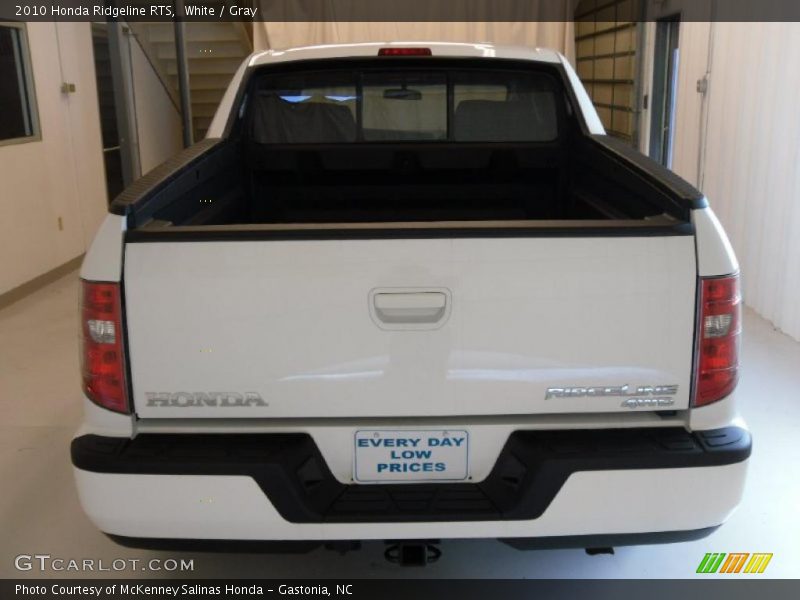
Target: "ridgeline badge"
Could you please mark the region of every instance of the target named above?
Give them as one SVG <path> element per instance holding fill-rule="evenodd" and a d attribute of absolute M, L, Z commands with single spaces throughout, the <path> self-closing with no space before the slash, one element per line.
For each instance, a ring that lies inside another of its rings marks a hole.
<path fill-rule="evenodd" d="M 679 385 L 639 386 L 633 389 L 627 384 L 619 386 L 558 387 L 548 388 L 546 392 L 545 400 L 557 398 L 561 399 L 589 397 L 622 397 L 621 407 L 628 408 L 666 407 L 674 405 L 674 397 L 678 391 Z"/>

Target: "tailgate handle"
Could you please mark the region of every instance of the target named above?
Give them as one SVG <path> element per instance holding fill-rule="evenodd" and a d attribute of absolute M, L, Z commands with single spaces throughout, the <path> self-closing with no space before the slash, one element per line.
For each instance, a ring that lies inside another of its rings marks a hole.
<path fill-rule="evenodd" d="M 374 314 L 379 320 L 387 324 L 434 324 L 441 320 L 447 312 L 447 294 L 437 291 L 423 291 L 421 292 L 381 292 L 373 294 Z"/>

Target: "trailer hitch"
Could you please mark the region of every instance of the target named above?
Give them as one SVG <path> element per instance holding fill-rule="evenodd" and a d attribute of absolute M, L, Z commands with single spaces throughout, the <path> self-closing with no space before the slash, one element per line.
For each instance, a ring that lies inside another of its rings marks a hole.
<path fill-rule="evenodd" d="M 605 554 L 612 555 L 616 554 L 613 547 L 592 547 L 590 548 L 585 548 L 586 555 L 593 556 Z"/>
<path fill-rule="evenodd" d="M 405 567 L 410 566 L 417 566 L 421 567 L 434 562 L 438 561 L 442 553 L 438 546 L 439 540 L 401 540 L 399 541 L 387 541 L 388 546 L 384 554 L 387 561 L 398 564 Z"/>

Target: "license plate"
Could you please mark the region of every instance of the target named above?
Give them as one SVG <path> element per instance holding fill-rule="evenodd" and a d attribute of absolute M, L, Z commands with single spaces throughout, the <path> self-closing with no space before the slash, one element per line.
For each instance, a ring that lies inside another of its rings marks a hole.
<path fill-rule="evenodd" d="M 361 483 L 439 481 L 446 480 L 455 481 L 468 479 L 468 451 L 469 439 L 468 432 L 464 430 L 360 430 L 355 432 L 354 447 L 354 479 Z"/>

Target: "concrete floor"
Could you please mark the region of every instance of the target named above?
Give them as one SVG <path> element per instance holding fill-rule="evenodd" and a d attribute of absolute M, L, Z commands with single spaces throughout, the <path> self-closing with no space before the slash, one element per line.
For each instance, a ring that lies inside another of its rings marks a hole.
<path fill-rule="evenodd" d="M 111 560 L 115 558 L 194 558 L 194 577 L 355 577 L 632 578 L 691 578 L 705 552 L 774 552 L 774 557 L 763 577 L 800 577 L 800 396 L 800 345 L 778 332 L 751 311 L 745 311 L 744 371 L 740 387 L 741 409 L 756 439 L 748 486 L 743 503 L 728 523 L 706 540 L 682 544 L 621 548 L 612 556 L 589 557 L 581 550 L 518 552 L 495 541 L 445 541 L 442 560 L 427 568 L 402 571 L 382 559 L 383 544 L 367 543 L 361 551 L 342 556 L 321 550 L 305 555 L 279 555 L 172 553 L 121 549 L 98 532 L 81 512 L 73 485 L 67 446 L 81 419 L 77 345 L 77 272 L 0 311 L 0 551 L 0 577 L 43 576 L 36 572 L 22 573 L 14 569 L 14 557 L 20 554 L 45 554 L 66 558 Z M 49 576 L 91 576 L 91 573 L 53 573 Z M 128 571 L 118 575 L 132 577 L 144 574 Z"/>

